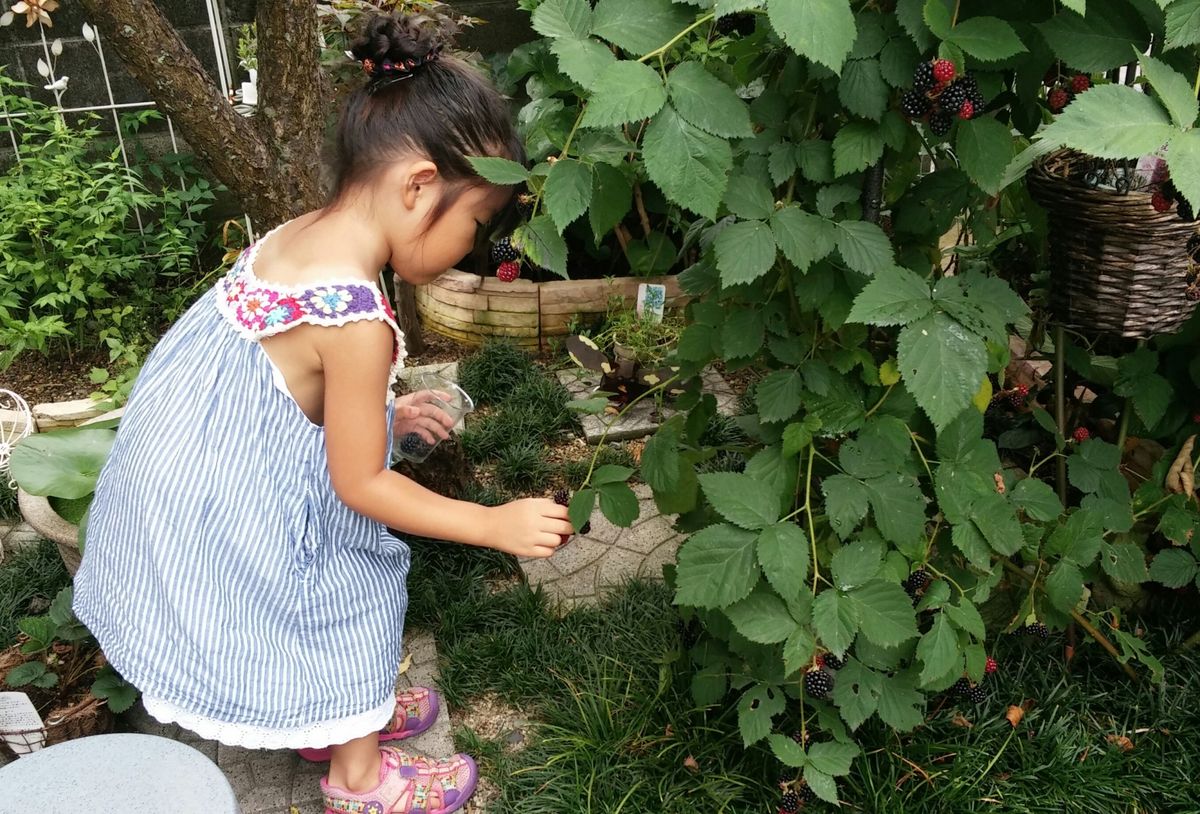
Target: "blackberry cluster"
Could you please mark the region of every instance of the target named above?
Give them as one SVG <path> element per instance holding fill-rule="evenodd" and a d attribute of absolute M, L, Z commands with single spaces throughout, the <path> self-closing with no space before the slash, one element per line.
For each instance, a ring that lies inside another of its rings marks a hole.
<path fill-rule="evenodd" d="M 779 811 L 788 814 L 795 814 L 799 809 L 801 804 L 799 794 L 794 791 L 789 791 L 784 793 L 779 805 Z"/>
<path fill-rule="evenodd" d="M 919 64 L 914 73 L 913 81 L 914 85 L 913 90 L 919 94 L 924 95 L 934 90 L 938 83 L 934 75 L 934 67 L 932 62 L 925 61 Z"/>
<path fill-rule="evenodd" d="M 1039 622 L 1035 622 L 1028 625 L 1021 626 L 1013 631 L 1014 636 L 1023 634 L 1034 636 L 1044 640 L 1048 638 L 1049 631 L 1045 624 Z"/>
<path fill-rule="evenodd" d="M 831 653 L 828 653 L 823 656 L 824 665 L 828 668 L 835 671 L 842 669 L 845 665 L 845 661 Z"/>
<path fill-rule="evenodd" d="M 516 248 L 513 246 L 509 237 L 504 237 L 492 244 L 491 251 L 491 259 L 493 263 L 500 263 L 518 260 L 520 255 Z"/>
<path fill-rule="evenodd" d="M 932 108 L 931 102 L 925 95 L 914 90 L 907 92 L 902 96 L 901 103 L 901 111 L 909 118 L 915 120 L 922 119 L 929 114 Z"/>
<path fill-rule="evenodd" d="M 962 694 L 962 697 L 969 702 L 977 705 L 983 703 L 987 700 L 988 695 L 985 689 L 980 685 L 971 684 Z"/>
<path fill-rule="evenodd" d="M 1052 66 L 1047 72 L 1042 82 L 1048 88 L 1047 99 L 1047 106 L 1053 114 L 1061 113 L 1075 98 L 1079 94 L 1089 90 L 1092 85 L 1090 75 L 1069 71 L 1065 74 L 1061 74 L 1057 66 Z"/>
<path fill-rule="evenodd" d="M 911 120 L 927 120 L 932 134 L 941 137 L 948 134 L 956 117 L 967 120 L 979 114 L 986 105 L 986 101 L 979 89 L 976 78 L 970 73 L 957 78 L 954 64 L 947 59 L 920 63 L 914 71 L 913 89 L 902 96 L 900 105 L 903 113 Z"/>
<path fill-rule="evenodd" d="M 406 455 L 417 456 L 425 454 L 432 446 L 425 441 L 418 433 L 408 433 L 401 438 L 400 443 L 400 452 Z"/>
<path fill-rule="evenodd" d="M 814 698 L 824 698 L 833 690 L 833 679 L 829 674 L 818 668 L 806 673 L 804 679 L 804 689 L 806 694 Z"/>
<path fill-rule="evenodd" d="M 719 34 L 726 36 L 736 33 L 741 36 L 747 36 L 753 33 L 755 29 L 755 14 L 742 12 L 723 16 L 717 20 L 715 28 Z"/>

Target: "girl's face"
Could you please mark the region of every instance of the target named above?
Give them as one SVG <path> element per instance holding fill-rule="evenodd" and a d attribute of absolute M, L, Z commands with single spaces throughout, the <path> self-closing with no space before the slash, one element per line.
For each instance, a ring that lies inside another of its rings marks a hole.
<path fill-rule="evenodd" d="M 480 226 L 489 222 L 507 203 L 510 193 L 507 189 L 485 184 L 466 188 L 449 208 L 433 222 L 432 217 L 438 203 L 448 191 L 447 186 L 436 174 L 436 168 L 430 162 L 420 162 L 416 169 L 405 174 L 404 184 L 400 192 L 401 206 L 392 210 L 398 217 L 389 217 L 380 225 L 385 234 L 391 254 L 389 262 L 398 275 L 407 282 L 418 285 L 430 282 L 457 264 L 474 248 Z"/>

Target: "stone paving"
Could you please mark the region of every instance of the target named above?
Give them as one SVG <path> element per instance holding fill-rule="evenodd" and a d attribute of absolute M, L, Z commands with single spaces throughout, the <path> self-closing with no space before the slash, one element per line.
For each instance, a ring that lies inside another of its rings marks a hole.
<path fill-rule="evenodd" d="M 319 782 L 327 768 L 327 764 L 308 763 L 291 750 L 253 750 L 227 746 L 203 739 L 176 725 L 163 725 L 152 718 L 139 706 L 121 718 L 123 726 L 134 731 L 171 738 L 196 748 L 216 763 L 229 779 L 244 814 L 319 814 L 323 811 Z M 407 669 L 399 678 L 396 687 L 425 686 L 437 687 L 437 650 L 432 634 L 414 631 L 406 641 L 407 653 L 412 657 Z M 433 757 L 447 757 L 455 752 L 450 727 L 450 718 L 443 699 L 436 724 L 422 735 L 401 742 L 403 749 Z"/>
<path fill-rule="evenodd" d="M 613 414 L 592 415 L 586 414 L 579 416 L 587 443 L 596 444 L 603 438 L 609 441 L 629 440 L 652 434 L 663 421 L 667 420 L 676 413 L 669 401 L 660 405 L 654 398 L 647 398 L 637 404 L 619 419 Z M 719 413 L 727 415 L 736 413 L 737 395 L 725 379 L 715 370 L 708 368 L 701 375 L 705 392 L 715 396 Z M 576 368 L 559 371 L 557 375 L 560 381 L 571 393 L 574 398 L 586 398 L 597 389 L 600 383 L 600 374 Z"/>
<path fill-rule="evenodd" d="M 0 521 L 0 562 L 20 549 L 37 544 L 42 537 L 26 523 L 19 521 L 12 522 L 6 521 Z"/>
<path fill-rule="evenodd" d="M 620 528 L 608 521 L 597 508 L 591 519 L 591 529 L 588 535 L 578 535 L 550 558 L 521 560 L 521 567 L 530 585 L 540 586 L 564 609 L 597 603 L 613 589 L 632 578 L 661 579 L 663 565 L 673 562 L 683 536 L 673 529 L 673 518 L 660 513 L 651 496 L 650 488 L 642 483 L 632 486 L 639 499 L 640 516 L 631 529 Z"/>

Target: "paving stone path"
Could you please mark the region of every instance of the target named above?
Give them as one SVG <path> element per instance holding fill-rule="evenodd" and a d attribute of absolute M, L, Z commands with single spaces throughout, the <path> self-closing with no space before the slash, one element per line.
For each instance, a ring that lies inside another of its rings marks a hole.
<path fill-rule="evenodd" d="M 0 562 L 23 548 L 37 544 L 41 539 L 40 535 L 27 524 L 19 520 L 12 521 L 0 521 Z"/>
<path fill-rule="evenodd" d="M 176 725 L 164 725 L 151 718 L 140 705 L 122 717 L 122 726 L 128 730 L 171 738 L 192 746 L 217 763 L 231 783 L 243 814 L 319 814 L 323 811 L 319 782 L 327 768 L 327 764 L 308 763 L 291 750 L 250 750 L 207 741 Z M 407 639 L 406 646 L 411 661 L 406 672 L 399 677 L 396 687 L 426 686 L 437 687 L 437 649 L 432 634 L 414 631 Z M 431 729 L 419 736 L 399 742 L 405 750 L 433 757 L 449 757 L 455 750 L 451 734 L 449 714 L 442 700 L 438 720 Z"/>

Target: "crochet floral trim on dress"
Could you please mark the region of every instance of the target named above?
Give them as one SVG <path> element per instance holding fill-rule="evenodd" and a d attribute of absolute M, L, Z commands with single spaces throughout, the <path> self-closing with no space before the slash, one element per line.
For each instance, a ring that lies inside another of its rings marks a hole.
<path fill-rule="evenodd" d="M 244 337 L 257 341 L 282 332 L 297 324 L 311 324 L 337 326 L 366 319 L 385 321 L 393 330 L 395 337 L 390 383 L 394 383 L 403 367 L 406 352 L 403 334 L 396 321 L 394 312 L 380 289 L 373 284 L 357 280 L 328 281 L 310 287 L 290 286 L 262 281 L 253 274 L 253 260 L 262 239 L 246 251 L 226 276 L 218 284 L 216 299 L 218 309 Z"/>

